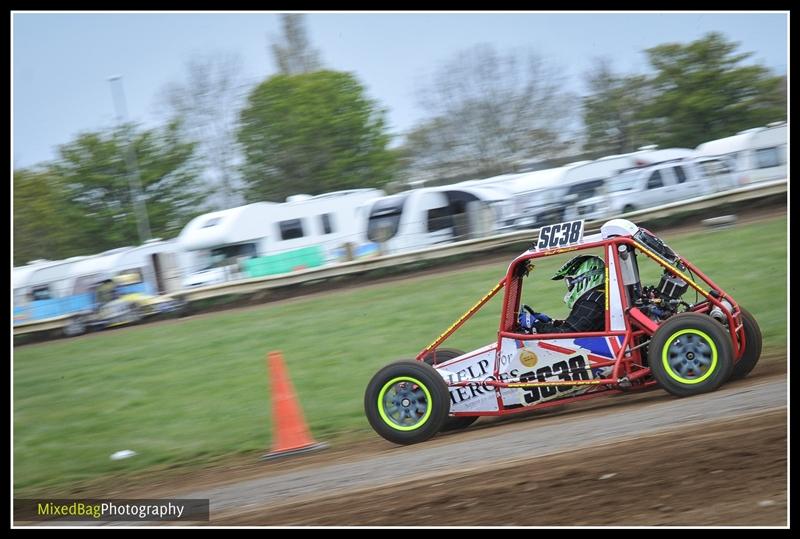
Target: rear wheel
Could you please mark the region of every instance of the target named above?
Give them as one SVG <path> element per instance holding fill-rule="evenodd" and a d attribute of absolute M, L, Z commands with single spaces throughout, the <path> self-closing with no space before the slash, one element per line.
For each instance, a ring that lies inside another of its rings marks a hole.
<path fill-rule="evenodd" d="M 628 204 L 624 206 L 623 211 L 622 213 L 625 214 L 633 212 L 636 208 L 632 205 L 630 204 Z"/>
<path fill-rule="evenodd" d="M 760 357 L 762 348 L 762 335 L 758 324 L 753 316 L 746 310 L 740 307 L 742 322 L 744 326 L 745 340 L 745 349 L 743 354 L 739 361 L 734 365 L 731 377 L 732 380 L 744 378 L 750 373 L 757 363 Z"/>
<path fill-rule="evenodd" d="M 434 368 L 423 362 L 411 360 L 404 360 L 389 365 L 380 370 L 371 380 L 366 388 L 364 405 L 367 418 L 373 429 L 382 437 L 396 444 L 411 444 L 425 441 L 440 431 L 448 417 L 450 402 L 449 392 L 443 379 Z"/>
<path fill-rule="evenodd" d="M 443 348 L 433 350 L 426 355 L 423 359 L 428 365 L 437 365 L 458 357 L 465 353 L 457 349 Z M 445 422 L 444 426 L 441 428 L 441 432 L 445 432 L 467 428 L 477 420 L 479 416 L 459 416 L 457 417 L 449 416 Z"/>
<path fill-rule="evenodd" d="M 659 385 L 671 394 L 681 397 L 694 395 L 715 390 L 730 377 L 733 367 L 732 349 L 729 336 L 718 322 L 705 315 L 694 313 L 681 313 L 670 318 L 655 332 L 649 346 L 648 357 L 653 374 Z"/>

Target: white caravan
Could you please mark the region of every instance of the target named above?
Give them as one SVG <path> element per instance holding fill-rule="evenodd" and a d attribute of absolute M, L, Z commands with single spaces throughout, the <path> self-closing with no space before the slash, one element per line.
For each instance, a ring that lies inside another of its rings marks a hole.
<path fill-rule="evenodd" d="M 57 317 L 83 310 L 89 305 L 88 299 L 80 297 L 73 297 L 75 268 L 83 262 L 94 257 L 86 256 L 78 256 L 63 260 L 36 264 L 29 268 L 23 267 L 15 270 L 14 297 L 14 324 L 28 322 Z M 126 247 L 116 251 L 131 249 Z"/>
<path fill-rule="evenodd" d="M 181 273 L 177 243 L 173 241 L 150 240 L 141 246 L 116 248 L 93 256 L 79 256 L 59 261 L 44 261 L 14 269 L 14 305 L 15 323 L 21 323 L 66 315 L 91 309 L 93 304 L 92 287 L 101 280 L 124 274 L 137 274 L 139 279 L 134 279 L 124 287 L 125 292 L 153 295 L 178 291 L 180 287 L 180 277 Z"/>
<path fill-rule="evenodd" d="M 730 167 L 733 171 L 735 186 L 739 187 L 745 185 L 765 181 L 787 179 L 787 123 L 779 122 L 767 126 L 745 130 L 733 136 L 710 141 L 699 145 L 696 150 L 698 157 L 722 157 L 728 160 Z"/>
<path fill-rule="evenodd" d="M 190 255 L 190 268 L 183 281 L 184 287 L 202 286 L 236 279 L 288 272 L 298 269 L 323 265 L 334 260 L 365 256 L 377 250 L 377 246 L 366 244 L 363 239 L 368 204 L 385 193 L 376 189 L 355 189 L 316 195 L 293 195 L 284 203 L 260 202 L 202 215 L 189 222 L 178 236 L 179 247 Z"/>
<path fill-rule="evenodd" d="M 437 244 L 488 235 L 500 229 L 510 212 L 512 192 L 500 184 L 471 183 L 416 189 L 377 199 L 370 207 L 367 226 L 367 239 L 380 245 L 382 254 L 395 253 L 422 248 Z"/>

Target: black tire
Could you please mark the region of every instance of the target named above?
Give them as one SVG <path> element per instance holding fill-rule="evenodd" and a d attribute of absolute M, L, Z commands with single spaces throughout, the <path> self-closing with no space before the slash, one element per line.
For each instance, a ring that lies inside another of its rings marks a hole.
<path fill-rule="evenodd" d="M 649 346 L 648 359 L 653 374 L 659 385 L 671 394 L 682 397 L 713 391 L 730 378 L 733 368 L 733 358 L 730 337 L 724 327 L 707 315 L 695 313 L 680 313 L 670 318 L 655 332 Z M 680 372 L 675 369 L 686 369 L 686 372 Z"/>
<path fill-rule="evenodd" d="M 742 321 L 744 325 L 745 339 L 745 349 L 743 354 L 739 361 L 734 365 L 731 380 L 741 379 L 745 377 L 750 373 L 757 363 L 760 357 L 762 349 L 762 334 L 759 326 L 752 314 L 740 306 Z"/>
<path fill-rule="evenodd" d="M 437 365 L 463 355 L 463 351 L 456 349 L 442 348 L 429 352 L 422 360 L 429 365 Z M 448 416 L 448 417 L 441 429 L 441 432 L 445 432 L 467 428 L 477 420 L 479 416 L 460 416 L 456 417 Z"/>
<path fill-rule="evenodd" d="M 622 214 L 626 214 L 635 211 L 636 209 L 633 205 L 629 204 L 626 204 L 623 209 Z"/>
<path fill-rule="evenodd" d="M 379 371 L 370 381 L 366 389 L 364 403 L 366 416 L 373 429 L 381 436 L 391 442 L 404 445 L 422 442 L 430 438 L 440 431 L 448 417 L 450 404 L 449 391 L 443 379 L 434 368 L 424 362 L 412 360 L 404 360 L 390 364 Z M 394 404 L 394 411 L 387 409 L 387 404 Z"/>

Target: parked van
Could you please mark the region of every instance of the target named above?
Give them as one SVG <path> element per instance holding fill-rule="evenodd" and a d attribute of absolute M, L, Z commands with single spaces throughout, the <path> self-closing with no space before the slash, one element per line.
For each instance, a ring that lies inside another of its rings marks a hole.
<path fill-rule="evenodd" d="M 764 181 L 787 179 L 787 124 L 783 122 L 778 122 L 764 127 L 749 129 L 732 136 L 707 142 L 699 145 L 696 150 L 698 157 L 716 157 L 726 159 L 733 172 L 735 186 L 741 186 Z"/>
<path fill-rule="evenodd" d="M 294 195 L 282 203 L 260 202 L 202 215 L 189 222 L 180 233 L 178 241 L 182 249 L 191 255 L 190 269 L 184 279 L 184 287 L 202 286 L 231 280 L 290 272 L 299 269 L 321 266 L 343 257 L 367 256 L 377 250 L 377 245 L 370 244 L 363 239 L 367 210 L 372 201 L 384 195 L 383 191 L 375 189 L 355 189 L 315 195 Z"/>
<path fill-rule="evenodd" d="M 578 218 L 575 206 L 585 200 L 603 196 L 608 179 L 616 175 L 622 170 L 641 165 L 665 160 L 688 157 L 694 154 L 692 150 L 682 148 L 658 149 L 654 146 L 645 146 L 636 151 L 626 154 L 606 156 L 593 161 L 582 161 L 547 171 L 541 171 L 537 177 L 539 184 L 545 183 L 546 187 L 540 187 L 534 191 L 517 195 L 524 200 L 522 212 L 524 216 L 520 223 L 524 226 L 537 227 L 549 223 Z"/>
<path fill-rule="evenodd" d="M 577 219 L 596 220 L 605 219 L 638 210 L 706 195 L 712 193 L 712 187 L 693 159 L 675 159 L 649 165 L 637 167 L 622 172 L 607 181 L 604 194 L 584 200 L 574 206 L 575 212 L 568 218 Z"/>

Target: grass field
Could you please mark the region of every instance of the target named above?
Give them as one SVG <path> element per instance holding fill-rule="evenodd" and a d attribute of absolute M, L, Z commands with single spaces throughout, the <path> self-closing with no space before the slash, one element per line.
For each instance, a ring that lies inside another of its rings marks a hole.
<path fill-rule="evenodd" d="M 344 433 L 373 436 L 362 412 L 364 386 L 379 367 L 395 359 L 412 357 L 501 279 L 507 266 L 507 262 L 414 278 L 277 304 L 113 331 L 82 338 L 20 347 L 14 350 L 14 480 L 16 496 L 47 493 L 47 487 L 58 487 L 110 473 L 133 472 L 155 465 L 179 465 L 196 463 L 223 455 L 267 449 L 270 439 L 270 406 L 265 356 L 269 350 L 282 350 L 312 430 L 317 438 L 328 439 Z M 763 331 L 766 351 L 786 350 L 787 221 L 785 217 L 725 230 L 664 237 L 672 247 L 695 264 L 755 315 Z M 526 288 L 525 300 L 554 317 L 564 317 L 563 283 L 548 280 L 564 259 L 539 263 L 532 275 L 537 287 L 535 300 Z M 495 340 L 501 300 L 499 295 L 444 346 L 470 349 Z M 121 449 L 135 450 L 137 457 L 112 462 L 108 456 Z M 644 284 L 655 277 L 643 271 Z"/>

